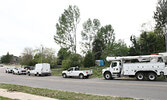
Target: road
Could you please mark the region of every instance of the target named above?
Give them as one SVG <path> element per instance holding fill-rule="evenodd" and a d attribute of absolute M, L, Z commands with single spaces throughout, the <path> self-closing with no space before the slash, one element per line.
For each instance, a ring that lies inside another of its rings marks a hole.
<path fill-rule="evenodd" d="M 56 76 L 39 77 L 23 75 L 14 75 L 5 73 L 5 68 L 0 68 L 0 83 L 2 83 L 15 84 L 28 86 L 41 88 L 45 88 L 57 90 L 70 91 L 77 92 L 94 94 L 101 95 L 110 96 L 114 96 L 129 97 L 146 99 L 157 100 L 167 100 L 167 80 L 149 81 L 138 81 L 134 79 L 121 79 L 109 80 L 105 80 L 102 78 L 79 79 L 75 78 L 64 78 Z"/>

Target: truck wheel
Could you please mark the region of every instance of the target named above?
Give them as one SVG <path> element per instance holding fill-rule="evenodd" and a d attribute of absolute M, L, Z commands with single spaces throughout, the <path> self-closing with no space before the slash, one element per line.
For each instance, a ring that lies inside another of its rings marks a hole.
<path fill-rule="evenodd" d="M 39 75 L 41 74 L 37 73 L 37 77 L 41 76 Z"/>
<path fill-rule="evenodd" d="M 112 78 L 112 77 L 111 73 L 107 72 L 104 74 L 104 78 L 107 80 L 113 79 Z"/>
<path fill-rule="evenodd" d="M 82 75 L 81 73 L 79 76 L 80 79 L 83 79 L 84 77 L 83 73 Z"/>
<path fill-rule="evenodd" d="M 156 74 L 154 73 L 148 73 L 148 78 L 151 82 L 152 81 L 156 80 Z"/>
<path fill-rule="evenodd" d="M 140 72 L 136 74 L 136 78 L 139 80 L 144 80 L 144 74 L 141 72 Z"/>
<path fill-rule="evenodd" d="M 67 78 L 67 76 L 64 72 L 64 74 L 62 74 L 63 78 Z"/>

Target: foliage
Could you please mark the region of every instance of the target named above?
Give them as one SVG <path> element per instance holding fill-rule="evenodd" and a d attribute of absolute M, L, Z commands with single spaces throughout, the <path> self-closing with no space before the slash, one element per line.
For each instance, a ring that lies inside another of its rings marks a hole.
<path fill-rule="evenodd" d="M 109 47 L 114 43 L 115 39 L 115 35 L 114 30 L 111 25 L 105 25 L 107 26 L 102 26 L 98 32 L 97 34 L 97 38 L 101 40 L 105 46 L 106 48 L 108 46 Z"/>
<path fill-rule="evenodd" d="M 158 34 L 163 35 L 163 28 L 165 24 L 166 22 L 167 24 L 167 0 L 158 0 L 158 4 L 156 8 L 156 11 L 154 13 L 154 18 L 156 22 L 156 30 L 159 30 Z"/>
<path fill-rule="evenodd" d="M 82 44 L 83 53 L 87 53 L 88 51 L 92 51 L 92 45 L 94 38 L 95 38 L 100 27 L 100 21 L 97 19 L 93 19 L 93 22 L 90 18 L 85 22 L 83 24 L 83 31 L 81 32 L 82 40 L 83 40 L 81 44 Z"/>
<path fill-rule="evenodd" d="M 62 63 L 63 70 L 64 68 L 65 70 L 71 67 L 70 64 L 71 63 L 70 60 L 63 60 Z"/>
<path fill-rule="evenodd" d="M 56 25 L 56 35 L 54 37 L 55 42 L 58 44 L 60 44 L 61 47 L 65 48 L 69 48 L 74 52 L 76 53 L 76 34 L 77 24 L 79 23 L 80 19 L 80 15 L 79 8 L 76 6 L 72 6 L 70 5 L 67 10 L 65 9 L 63 13 L 59 18 L 59 20 L 57 24 Z"/>
<path fill-rule="evenodd" d="M 55 64 L 56 66 L 56 61 L 57 63 L 55 55 L 55 50 L 51 48 L 42 47 L 42 51 L 40 48 L 38 48 L 34 50 L 36 54 L 35 55 L 33 61 L 36 63 L 34 64 L 38 63 L 42 63 L 40 62 L 45 63 L 49 63 L 51 66 L 52 68 Z"/>
<path fill-rule="evenodd" d="M 13 57 L 13 55 L 10 55 L 9 52 L 7 54 L 2 56 L 1 58 L 1 62 L 6 64 L 10 63 Z"/>
<path fill-rule="evenodd" d="M 86 67 L 90 67 L 95 65 L 95 62 L 93 54 L 90 52 L 88 52 L 85 57 L 84 60 L 83 64 L 85 68 Z"/>
<path fill-rule="evenodd" d="M 152 53 L 160 52 L 164 52 L 165 50 L 165 41 L 164 37 L 154 32 L 143 32 L 137 40 L 135 36 L 131 36 L 132 46 L 131 46 L 129 51 L 129 55 L 133 56 L 134 55 L 148 55 Z"/>
<path fill-rule="evenodd" d="M 128 54 L 129 49 L 128 48 L 124 42 L 125 41 L 119 40 L 118 41 L 114 43 L 109 47 L 108 47 L 103 51 L 102 58 L 104 59 L 108 56 L 127 56 Z"/>
<path fill-rule="evenodd" d="M 31 66 L 34 65 L 33 58 L 33 56 L 34 52 L 32 48 L 24 48 L 21 59 L 21 65 L 27 65 Z"/>
<path fill-rule="evenodd" d="M 63 60 L 62 63 L 63 70 L 64 69 L 68 69 L 69 67 L 82 66 L 82 57 L 78 54 L 72 53 L 67 60 Z"/>
<path fill-rule="evenodd" d="M 69 48 L 61 48 L 58 52 L 57 57 L 58 55 L 58 60 L 57 61 L 58 65 L 61 65 L 63 60 L 69 59 L 67 58 L 69 57 L 71 53 L 68 49 Z"/>
<path fill-rule="evenodd" d="M 105 56 L 109 54 L 109 53 L 112 49 L 113 44 L 115 41 L 115 35 L 114 30 L 111 25 L 105 25 L 107 26 L 102 26 L 99 30 L 97 34 L 97 37 L 94 42 L 93 47 L 94 45 L 93 50 L 95 57 L 95 59 L 99 59 L 103 58 L 102 55 L 106 55 Z M 98 48 L 99 47 L 101 48 Z"/>
<path fill-rule="evenodd" d="M 92 51 L 94 55 L 95 60 L 97 60 L 101 59 L 101 56 L 104 49 L 104 45 L 102 41 L 99 39 L 95 39 L 93 43 L 93 50 Z"/>

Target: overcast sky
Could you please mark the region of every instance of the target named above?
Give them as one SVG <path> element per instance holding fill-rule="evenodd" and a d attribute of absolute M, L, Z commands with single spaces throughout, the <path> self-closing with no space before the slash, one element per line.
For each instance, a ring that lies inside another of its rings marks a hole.
<path fill-rule="evenodd" d="M 89 18 L 93 19 L 95 18 L 99 19 L 102 25 L 110 24 L 113 26 L 117 40 L 122 38 L 127 45 L 131 44 L 129 39 L 132 34 L 138 36 L 140 35 L 141 25 L 147 22 L 153 22 L 153 11 L 155 11 L 157 3 L 157 0 L 0 0 L 0 56 L 4 55 L 8 52 L 17 56 L 20 56 L 23 51 L 24 47 L 29 47 L 34 48 L 39 47 L 42 45 L 46 47 L 55 49 L 57 51 L 59 50 L 59 46 L 55 43 L 53 37 L 56 32 L 55 26 L 58 21 L 59 16 L 63 13 L 64 9 L 67 9 L 69 5 L 76 5 L 79 7 L 81 16 L 80 15 L 81 20 L 77 31 L 78 41 L 80 41 L 80 33 L 82 30 L 82 24 Z M 78 47 L 76 52 L 80 53 L 80 47 Z"/>

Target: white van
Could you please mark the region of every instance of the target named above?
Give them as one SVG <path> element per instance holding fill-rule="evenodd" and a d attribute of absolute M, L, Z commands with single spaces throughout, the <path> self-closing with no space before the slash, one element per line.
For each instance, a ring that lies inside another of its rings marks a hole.
<path fill-rule="evenodd" d="M 39 63 L 41 64 L 36 64 L 35 67 L 35 69 L 30 71 L 28 74 L 30 76 L 31 75 L 40 76 L 47 75 L 51 75 L 50 64 L 46 63 Z"/>

